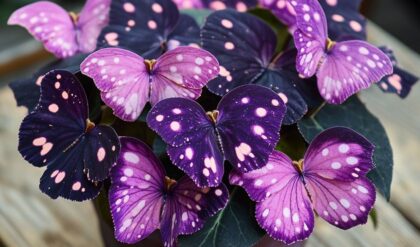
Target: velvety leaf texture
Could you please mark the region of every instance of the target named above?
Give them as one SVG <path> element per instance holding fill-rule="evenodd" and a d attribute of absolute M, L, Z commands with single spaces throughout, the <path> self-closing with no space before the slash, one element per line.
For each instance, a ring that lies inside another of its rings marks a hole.
<path fill-rule="evenodd" d="M 344 126 L 352 129 L 362 134 L 375 145 L 374 160 L 376 166 L 368 175 L 382 194 L 389 200 L 390 196 L 390 188 L 392 179 L 393 159 L 392 149 L 388 138 L 384 128 L 378 119 L 368 111 L 364 104 L 356 97 L 352 97 L 347 102 L 340 106 L 326 105 L 314 116 L 305 118 L 298 123 L 298 127 L 305 139 L 309 142 L 319 133 L 328 128 L 335 126 Z"/>
<path fill-rule="evenodd" d="M 241 191 L 236 191 L 233 194 L 226 208 L 213 217 L 205 224 L 203 229 L 193 235 L 183 237 L 179 239 L 179 245 L 182 247 L 196 246 L 197 247 L 212 247 L 217 246 L 232 247 L 236 246 L 247 247 L 254 246 L 264 234 L 262 230 L 258 226 L 252 213 L 253 209 L 250 205 L 250 201 L 243 199 L 248 197 Z"/>
<path fill-rule="evenodd" d="M 30 77 L 16 80 L 11 82 L 9 85 L 13 92 L 18 106 L 22 106 L 26 107 L 30 111 L 32 111 L 38 103 L 40 95 L 40 87 L 43 75 L 50 71 L 54 69 L 63 69 L 74 73 L 80 70 L 79 66 L 81 62 L 87 55 L 77 55 L 70 58 L 55 61 L 43 67 L 36 72 Z"/>
<path fill-rule="evenodd" d="M 180 14 L 175 4 L 170 0 L 133 0 L 129 2 L 121 0 L 116 0 L 111 3 L 110 20 L 109 25 L 105 28 L 99 37 L 98 42 L 98 47 L 118 47 L 128 49 L 142 56 L 147 59 L 157 58 L 167 50 L 171 50 L 181 45 L 190 45 L 197 46 L 199 42 L 199 27 L 193 18 L 187 15 Z"/>

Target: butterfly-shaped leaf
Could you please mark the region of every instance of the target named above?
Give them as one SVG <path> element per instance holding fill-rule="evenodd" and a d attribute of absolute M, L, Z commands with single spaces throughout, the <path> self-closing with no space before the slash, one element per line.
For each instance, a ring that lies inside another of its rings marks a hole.
<path fill-rule="evenodd" d="M 70 57 L 78 53 L 88 53 L 93 51 L 96 47 L 97 39 L 101 31 L 108 23 L 109 11 L 111 0 L 87 0 L 87 1 L 80 14 L 69 13 L 59 6 L 54 3 L 46 1 L 40 1 L 23 7 L 15 11 L 10 17 L 8 21 L 8 25 L 19 25 L 27 29 L 35 38 L 43 43 L 45 48 L 59 58 L 63 58 Z"/>
<path fill-rule="evenodd" d="M 337 40 L 357 39 L 364 40 L 366 39 L 366 20 L 364 16 L 359 13 L 359 11 L 361 0 L 319 0 L 320 3 L 325 13 L 328 24 L 328 30 L 330 38 Z M 261 0 L 260 3 L 262 7 L 269 9 L 272 13 L 276 15 L 279 20 L 289 27 L 289 31 L 293 34 L 296 29 L 296 12 L 292 4 L 292 0 Z"/>
<path fill-rule="evenodd" d="M 99 50 L 87 57 L 81 65 L 82 72 L 93 79 L 101 94 L 103 101 L 114 110 L 114 114 L 125 121 L 135 121 L 140 115 L 146 103 L 149 102 L 153 105 L 165 98 L 178 97 L 182 97 L 196 99 L 201 95 L 201 89 L 206 83 L 217 75 L 219 66 L 215 57 L 208 52 L 199 48 L 181 46 L 167 52 L 156 60 L 146 60 L 140 56 L 130 51 L 118 48 L 106 48 Z"/>
<path fill-rule="evenodd" d="M 341 0 L 335 1 L 319 0 L 325 12 L 328 22 L 328 30 L 330 38 L 334 40 L 347 40 L 351 39 L 366 40 L 366 18 L 359 13 L 361 2 L 361 0 Z M 417 82 L 418 78 L 410 73 L 398 67 L 394 54 L 389 48 L 383 47 L 378 48 L 388 55 L 393 64 L 393 73 L 390 75 L 382 78 L 378 84 L 377 84 L 381 90 L 387 93 L 393 93 L 398 95 L 399 97 L 404 98 L 409 94 L 413 85 Z"/>
<path fill-rule="evenodd" d="M 175 4 L 170 0 L 134 0 L 130 1 L 120 0 L 116 0 L 112 2 L 110 16 L 110 23 L 103 31 L 98 41 L 98 47 L 118 47 L 127 49 L 137 53 L 147 59 L 153 59 L 158 57 L 168 50 L 173 49 L 181 45 L 189 45 L 197 47 L 199 42 L 199 27 L 192 17 L 186 15 L 180 14 Z"/>
<path fill-rule="evenodd" d="M 276 42 L 277 44 L 276 36 L 271 28 L 257 17 L 246 13 L 241 13 L 231 10 L 223 10 L 214 13 L 208 17 L 202 31 L 202 36 L 203 48 L 209 51 L 216 56 L 220 63 L 220 72 L 217 78 L 209 82 L 208 89 L 218 95 L 223 95 L 236 87 L 247 84 L 256 84 L 265 86 L 273 90 L 279 94 L 288 107 L 284 123 L 291 124 L 300 119 L 307 112 L 307 105 L 304 98 L 296 84 L 304 85 L 309 83 L 303 82 L 296 72 L 294 66 L 288 66 L 295 61 L 294 54 L 287 52 L 280 54 L 275 54 Z"/>
<path fill-rule="evenodd" d="M 289 32 L 293 33 L 295 29 L 296 19 L 296 13 L 293 6 L 290 1 L 291 0 L 260 0 L 260 5 L 264 8 L 268 9 L 269 10 L 285 25 L 289 27 Z"/>
<path fill-rule="evenodd" d="M 177 5 L 180 9 L 197 9 L 206 8 L 214 10 L 223 10 L 228 8 L 232 8 L 240 12 L 245 12 L 250 8 L 255 7 L 257 4 L 257 0 L 186 0 L 188 1 L 182 0 L 173 0 Z"/>
<path fill-rule="evenodd" d="M 321 218 L 342 229 L 347 229 L 367 222 L 369 212 L 372 208 L 375 200 L 375 189 L 373 185 L 365 176 L 368 171 L 373 168 L 372 156 L 374 147 L 367 139 L 350 129 L 338 127 L 326 130 L 316 137 L 309 147 L 302 161 L 294 162 L 283 153 L 276 151 L 272 153 L 266 167 L 243 174 L 234 171 L 230 176 L 231 183 L 241 186 L 245 189 L 253 200 L 257 201 L 255 213 L 257 220 L 270 236 L 287 244 L 306 239 L 312 233 L 314 225 L 314 210 Z"/>
<path fill-rule="evenodd" d="M 296 65 L 297 70 L 303 77 L 308 78 L 316 74 L 318 81 L 318 88 L 322 96 L 328 103 L 337 104 L 343 103 L 347 98 L 363 89 L 367 88 L 387 75 L 392 74 L 392 64 L 390 60 L 382 51 L 366 42 L 357 40 L 350 40 L 336 43 L 328 39 L 327 24 L 325 15 L 318 1 L 314 0 L 291 1 L 293 2 L 297 16 L 297 29 L 294 34 L 294 40 L 298 53 Z"/>
<path fill-rule="evenodd" d="M 374 183 L 377 188 L 389 201 L 393 171 L 393 152 L 386 132 L 382 124 L 373 114 L 369 112 L 364 104 L 355 95 L 341 105 L 326 105 L 319 110 L 316 114 L 310 117 L 302 119 L 298 124 L 299 131 L 308 143 L 312 141 L 318 134 L 327 129 L 336 126 L 342 126 L 353 129 L 367 137 L 376 147 L 374 156 L 375 168 L 367 175 Z"/>
<path fill-rule="evenodd" d="M 225 95 L 220 102 L 216 111 L 206 114 L 203 108 L 197 103 L 189 99 L 173 98 L 164 100 L 155 105 L 147 116 L 147 124 L 158 133 L 169 146 L 167 151 L 173 163 L 190 176 L 198 186 L 203 187 L 209 186 L 213 187 L 220 184 L 224 171 L 224 160 L 228 160 L 234 167 L 244 172 L 256 169 L 265 165 L 269 155 L 274 148 L 279 138 L 279 130 L 285 111 L 285 106 L 279 96 L 269 89 L 255 85 L 247 85 L 238 88 Z"/>
<path fill-rule="evenodd" d="M 386 93 L 391 93 L 396 94 L 400 97 L 403 98 L 407 97 L 410 92 L 412 87 L 416 84 L 419 78 L 412 74 L 404 70 L 398 66 L 396 58 L 392 50 L 386 47 L 379 47 L 382 51 L 386 53 L 391 60 L 393 64 L 394 68 L 393 74 L 385 77 L 381 79 L 381 80 L 378 84 L 379 88 Z"/>
<path fill-rule="evenodd" d="M 334 40 L 339 40 L 341 41 L 351 39 L 366 40 L 366 19 L 359 11 L 362 0 L 319 0 L 319 4 L 320 3 L 325 13 L 327 19 L 328 25 L 328 29 L 329 37 Z"/>
<path fill-rule="evenodd" d="M 75 73 L 80 70 L 80 64 L 86 56 L 81 54 L 72 57 L 60 60 L 55 61 L 45 66 L 40 69 L 30 77 L 28 78 L 16 80 L 10 83 L 9 85 L 13 92 L 18 106 L 22 106 L 27 107 L 30 113 L 35 107 L 38 103 L 40 95 L 40 88 L 42 80 L 46 73 L 52 70 L 60 69 Z"/>
<path fill-rule="evenodd" d="M 111 176 L 112 183 L 109 193 L 109 198 L 115 229 L 115 236 L 119 241 L 130 244 L 138 242 L 147 237 L 156 229 L 160 229 L 164 246 L 175 246 L 178 235 L 191 234 L 201 229 L 207 219 L 215 214 L 227 204 L 229 193 L 225 185 L 221 184 L 215 188 L 198 188 L 186 175 L 178 181 L 172 180 L 165 176 L 164 168 L 158 159 L 147 145 L 137 139 L 126 137 L 121 137 L 121 154 L 115 167 L 112 171 Z"/>
<path fill-rule="evenodd" d="M 41 95 L 39 103 L 33 112 L 26 116 L 20 127 L 19 134 L 19 151 L 28 162 L 37 167 L 48 166 L 41 179 L 40 189 L 52 198 L 62 197 L 67 199 L 81 201 L 94 198 L 99 192 L 101 188 L 101 182 L 108 177 L 110 169 L 115 165 L 120 148 L 118 137 L 114 130 L 107 126 L 96 126 L 88 120 L 88 108 L 86 95 L 81 84 L 72 73 L 62 70 L 57 70 L 49 73 L 43 78 L 41 86 Z"/>

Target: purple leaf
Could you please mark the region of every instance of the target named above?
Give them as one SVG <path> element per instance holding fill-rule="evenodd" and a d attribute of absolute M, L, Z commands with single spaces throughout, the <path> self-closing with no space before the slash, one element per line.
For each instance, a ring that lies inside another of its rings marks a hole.
<path fill-rule="evenodd" d="M 218 72 L 218 61 L 208 52 L 198 48 L 188 47 L 178 47 L 169 51 L 156 60 L 145 60 L 138 55 L 130 51 L 118 48 L 105 48 L 93 53 L 85 59 L 81 65 L 81 72 L 92 78 L 100 91 L 103 101 L 114 110 L 114 114 L 125 121 L 135 121 L 140 115 L 146 103 L 149 102 L 153 105 L 164 99 L 174 97 L 182 97 L 196 99 L 201 95 L 201 89 L 208 81 L 216 76 Z"/>
<path fill-rule="evenodd" d="M 328 29 L 329 35 L 332 39 L 337 40 L 344 40 L 351 39 L 366 40 L 366 19 L 359 11 L 362 0 L 319 0 L 320 3 L 325 13 L 328 23 Z"/>
<path fill-rule="evenodd" d="M 220 0 L 222 1 L 216 0 L 186 0 L 188 1 L 182 0 L 173 0 L 177 5 L 180 9 L 195 9 L 208 8 L 214 10 L 223 10 L 228 8 L 232 8 L 240 12 L 245 12 L 250 8 L 255 7 L 257 4 L 257 0 Z"/>
<path fill-rule="evenodd" d="M 229 198 L 229 192 L 226 187 L 222 184 L 215 188 L 198 188 L 192 180 L 184 176 L 175 184 L 167 198 L 167 202 L 163 209 L 162 216 L 163 220 L 160 227 L 165 246 L 172 246 L 173 242 L 175 242 L 178 235 L 193 234 L 202 228 L 206 220 L 225 207 Z"/>
<path fill-rule="evenodd" d="M 216 134 L 211 122 L 207 117 L 206 114 L 199 104 L 191 100 L 178 98 L 163 100 L 152 108 L 147 117 L 147 122 L 150 127 L 158 133 L 168 145 L 167 151 L 173 163 L 186 173 L 195 183 L 201 187 L 210 186 L 216 186 L 220 183 L 223 176 L 223 160 L 223 156 L 218 146 Z"/>
<path fill-rule="evenodd" d="M 224 172 L 224 159 L 217 142 L 217 137 L 212 128 L 202 131 L 207 134 L 201 138 L 191 142 L 195 145 L 189 145 L 187 144 L 180 147 L 168 146 L 167 151 L 171 161 L 187 174 L 198 186 L 203 187 L 207 186 L 212 187 L 217 186 L 222 180 Z"/>
<path fill-rule="evenodd" d="M 171 98 L 162 101 L 155 105 L 149 113 L 147 117 L 147 122 L 162 138 L 169 145 L 177 147 L 192 142 L 196 142 L 202 140 L 208 131 L 212 129 L 212 123 L 207 117 L 205 112 L 199 104 L 192 100 L 180 98 Z"/>
<path fill-rule="evenodd" d="M 249 85 L 240 87 L 232 91 L 222 98 L 218 106 L 218 116 L 216 122 L 216 128 L 219 135 L 220 135 L 222 148 L 225 152 L 225 158 L 235 167 L 245 172 L 260 168 L 267 162 L 269 155 L 272 151 L 280 138 L 279 131 L 286 109 L 280 97 L 267 88 Z"/>
<path fill-rule="evenodd" d="M 126 121 L 135 121 L 140 115 L 145 105 L 148 101 L 149 93 L 149 75 L 143 58 L 134 53 L 122 49 L 112 48 L 106 48 L 95 52 L 88 56 L 81 64 L 81 72 L 93 79 L 97 87 L 101 92 L 101 97 L 106 104 L 113 109 L 115 115 Z"/>
<path fill-rule="evenodd" d="M 306 176 L 307 187 L 314 204 L 314 208 L 321 217 L 330 223 L 335 225 L 343 229 L 347 229 L 357 225 L 366 223 L 368 218 L 368 214 L 373 206 L 376 194 L 375 189 L 371 181 L 366 178 L 366 174 L 374 167 L 373 160 L 373 154 L 374 146 L 365 138 L 351 129 L 345 128 L 338 127 L 331 128 L 321 133 L 313 140 L 306 153 L 304 159 L 303 171 Z"/>
<path fill-rule="evenodd" d="M 173 1 L 177 6 L 180 9 L 200 9 L 204 7 L 203 2 L 200 0 L 173 0 Z"/>
<path fill-rule="evenodd" d="M 12 90 L 16 100 L 18 106 L 25 106 L 31 112 L 35 107 L 38 103 L 40 95 L 40 88 L 43 76 L 48 72 L 55 69 L 61 69 L 69 71 L 75 73 L 80 70 L 80 64 L 87 55 L 75 55 L 73 57 L 61 60 L 57 60 L 52 62 L 41 68 L 30 77 L 29 78 L 12 81 L 9 85 Z"/>
<path fill-rule="evenodd" d="M 215 57 L 208 52 L 202 49 L 187 47 L 178 47 L 178 48 L 170 51 L 162 55 L 156 62 L 154 72 L 160 76 L 165 77 L 174 82 L 188 88 L 200 89 L 206 85 L 208 81 L 214 78 L 219 73 L 219 65 Z"/>
<path fill-rule="evenodd" d="M 325 15 L 318 1 L 312 0 L 303 0 L 298 2 L 293 1 L 297 15 L 297 30 L 294 34 L 295 45 L 298 51 L 297 62 L 297 69 L 303 77 L 308 78 L 312 76 L 316 73 L 318 80 L 318 88 L 322 96 L 328 103 L 337 104 L 341 104 L 350 96 L 378 81 L 383 77 L 392 73 L 392 64 L 388 57 L 381 51 L 377 48 L 363 41 L 346 41 L 337 43 L 328 39 L 327 32 L 327 25 Z"/>
<path fill-rule="evenodd" d="M 59 6 L 50 2 L 42 1 L 27 5 L 15 11 L 10 17 L 8 21 L 8 25 L 19 25 L 27 29 L 35 38 L 43 43 L 45 48 L 59 58 L 71 57 L 77 53 L 88 53 L 93 51 L 96 47 L 96 41 L 102 28 L 108 23 L 108 17 L 110 0 L 88 0 L 82 11 L 78 17 L 72 16 Z"/>
<path fill-rule="evenodd" d="M 388 57 L 377 48 L 363 41 L 352 40 L 354 41 L 346 41 L 337 43 L 330 51 L 328 58 L 324 60 L 317 73 L 318 83 L 318 88 L 321 94 L 328 102 L 338 104 L 344 102 L 347 98 L 363 89 L 370 87 L 374 83 L 379 81 L 383 77 L 392 73 L 393 69 L 392 65 Z"/>
<path fill-rule="evenodd" d="M 383 51 L 391 60 L 393 64 L 394 68 L 393 74 L 392 74 L 381 79 L 381 81 L 377 84 L 382 91 L 386 93 L 393 93 L 404 99 L 410 92 L 412 87 L 417 83 L 418 79 L 416 76 L 402 69 L 398 66 L 396 58 L 392 50 L 386 47 L 379 47 L 379 49 Z"/>
<path fill-rule="evenodd" d="M 145 238 L 155 230 L 159 228 L 161 217 L 161 212 L 164 201 L 161 195 L 161 191 L 165 190 L 165 172 L 158 160 L 147 146 L 136 139 L 127 137 L 121 137 L 121 152 L 116 166 L 111 173 L 111 180 L 112 184 L 109 193 L 109 200 L 115 227 L 115 237 L 120 241 L 126 243 L 135 243 Z"/>
<path fill-rule="evenodd" d="M 311 175 L 315 174 L 326 179 L 346 181 L 352 181 L 356 178 L 365 177 L 370 170 L 373 169 L 373 161 L 372 159 L 374 147 L 372 143 L 362 136 L 355 133 L 353 130 L 341 127 L 339 128 L 332 128 L 318 135 L 310 144 L 304 158 L 305 163 L 304 167 L 307 175 Z"/>
<path fill-rule="evenodd" d="M 374 204 L 376 195 L 375 188 L 370 180 L 363 178 L 358 179 L 351 182 L 347 182 L 325 179 L 318 177 L 314 177 L 311 179 L 307 179 L 307 188 L 313 200 L 313 207 L 320 217 L 332 224 L 342 229 L 348 229 L 358 225 L 364 224 L 367 222 L 369 213 Z"/>
<path fill-rule="evenodd" d="M 296 13 L 294 9 L 294 8 L 290 2 L 290 0 L 260 0 L 260 2 L 261 6 L 265 8 L 270 10 L 282 23 L 289 27 L 289 30 L 292 34 L 294 30 L 296 22 Z"/>
<path fill-rule="evenodd" d="M 118 240 L 125 243 L 135 243 L 147 237 L 156 229 L 160 229 L 164 246 L 175 246 L 178 234 L 191 234 L 201 229 L 205 221 L 224 207 L 227 203 L 229 192 L 223 184 L 216 188 L 199 189 L 188 177 L 183 177 L 177 182 L 166 177 L 163 167 L 157 158 L 146 144 L 134 138 L 122 137 L 121 141 L 122 149 L 118 164 L 112 171 L 110 194 L 109 198 L 115 227 L 115 235 Z"/>
<path fill-rule="evenodd" d="M 276 36 L 272 29 L 262 21 L 256 17 L 246 13 L 239 13 L 232 10 L 216 11 L 208 17 L 202 31 L 203 47 L 216 56 L 220 63 L 220 72 L 218 77 L 208 83 L 209 90 L 219 95 L 223 95 L 235 88 L 242 85 L 251 84 L 255 84 L 262 85 L 271 89 L 279 94 L 288 107 L 284 123 L 287 124 L 292 124 L 299 120 L 307 111 L 307 105 L 301 94 L 300 89 L 295 85 L 302 81 L 296 72 L 295 68 L 284 62 L 285 60 L 294 61 L 295 53 L 291 57 L 289 52 L 279 54 L 275 54 L 276 41 Z"/>
<path fill-rule="evenodd" d="M 100 47 L 118 47 L 130 50 L 138 54 L 147 59 L 155 59 L 167 51 L 175 48 L 181 45 L 185 46 L 189 45 L 197 47 L 199 42 L 199 27 L 195 21 L 190 17 L 185 15 L 180 15 L 176 5 L 170 0 L 134 0 L 130 1 L 120 0 L 116 0 L 112 2 L 110 16 L 110 22 L 100 35 L 98 45 Z"/>
<path fill-rule="evenodd" d="M 88 108 L 86 96 L 82 86 L 75 76 L 69 72 L 57 70 L 49 73 L 45 76 L 41 85 L 41 97 L 38 106 L 22 122 L 19 133 L 19 151 L 26 160 L 35 166 L 41 167 L 46 165 L 47 169 L 41 179 L 40 189 L 54 199 L 60 196 L 68 199 L 80 201 L 93 198 L 98 194 L 102 183 L 96 183 L 107 178 L 111 167 L 115 164 L 120 147 L 117 135 L 112 128 L 105 126 L 96 126 L 88 121 Z"/>
<path fill-rule="evenodd" d="M 283 153 L 276 151 L 271 154 L 268 163 L 262 168 L 246 173 L 242 173 L 234 170 L 230 175 L 230 184 L 242 186 L 253 200 L 257 202 L 256 209 L 256 216 L 257 220 L 270 236 L 287 244 L 306 239 L 312 232 L 314 225 L 314 215 L 312 208 L 316 211 L 318 215 L 330 223 L 342 229 L 346 229 L 366 223 L 369 213 L 373 206 L 376 197 L 374 185 L 366 178 L 367 172 L 373 168 L 372 154 L 373 150 L 373 145 L 361 135 L 347 128 L 336 127 L 324 131 L 315 138 L 309 147 L 303 160 L 297 162 L 293 161 Z"/>
<path fill-rule="evenodd" d="M 111 1 L 113 0 L 87 0 L 85 4 L 78 17 L 77 28 L 77 35 L 79 46 L 80 51 L 84 53 L 89 53 L 95 50 L 97 44 L 97 40 L 103 28 L 107 26 L 109 22 L 109 16 Z"/>
<path fill-rule="evenodd" d="M 155 105 L 147 116 L 147 124 L 159 134 L 168 145 L 168 154 L 176 166 L 185 171 L 198 186 L 203 187 L 209 186 L 213 187 L 219 184 L 223 175 L 223 161 L 227 160 L 234 166 L 243 171 L 249 171 L 264 166 L 268 158 L 279 138 L 279 131 L 285 111 L 285 106 L 279 96 L 269 89 L 255 85 L 245 85 L 232 91 L 223 97 L 216 111 L 206 114 L 199 104 L 191 100 L 178 98 L 164 100 Z"/>
<path fill-rule="evenodd" d="M 244 187 L 244 188 L 253 200 L 257 201 L 255 214 L 258 222 L 263 229 L 274 239 L 283 241 L 284 243 L 289 244 L 308 238 L 312 232 L 314 225 L 314 216 L 310 199 L 301 180 L 299 172 L 293 167 L 292 160 L 284 154 L 275 150 L 271 155 L 269 160 L 266 166 L 262 168 L 248 173 L 242 174 L 234 171 L 230 176 L 230 183 Z"/>

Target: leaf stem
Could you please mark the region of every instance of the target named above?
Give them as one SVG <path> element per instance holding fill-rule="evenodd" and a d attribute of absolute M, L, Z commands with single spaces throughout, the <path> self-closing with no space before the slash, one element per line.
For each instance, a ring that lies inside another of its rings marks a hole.
<path fill-rule="evenodd" d="M 322 109 L 326 104 L 326 101 L 322 101 L 324 102 L 314 111 L 309 115 L 310 118 L 314 118 Z"/>

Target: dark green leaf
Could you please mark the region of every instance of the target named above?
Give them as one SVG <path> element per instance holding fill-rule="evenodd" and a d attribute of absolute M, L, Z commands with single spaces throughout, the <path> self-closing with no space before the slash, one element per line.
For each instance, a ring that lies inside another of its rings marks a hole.
<path fill-rule="evenodd" d="M 275 240 L 269 236 L 267 235 L 266 235 L 253 247 L 305 247 L 308 240 L 299 241 L 289 245 L 283 243 L 283 242 Z"/>
<path fill-rule="evenodd" d="M 184 9 L 180 11 L 182 12 L 180 13 L 186 14 L 194 18 L 200 27 L 203 26 L 204 23 L 207 16 L 212 13 L 212 11 L 207 9 L 198 9 L 200 10 L 194 9 Z"/>
<path fill-rule="evenodd" d="M 230 247 L 235 247 L 239 246 L 244 247 L 249 247 L 257 243 L 264 233 L 258 225 L 254 217 L 254 210 L 247 196 L 243 190 L 234 190 L 231 197 L 230 201 L 224 210 L 221 211 L 207 222 L 202 230 L 192 235 L 180 238 L 179 245 L 183 247 L 213 247 L 217 246 Z"/>
<path fill-rule="evenodd" d="M 166 152 L 167 144 L 163 141 L 161 137 L 157 136 L 156 136 L 153 143 L 153 151 L 158 157 L 163 155 L 167 153 Z"/>
<path fill-rule="evenodd" d="M 143 110 L 141 114 L 136 121 L 146 122 L 146 119 L 148 114 L 151 109 L 151 105 L 150 104 L 146 104 L 146 105 Z"/>
<path fill-rule="evenodd" d="M 303 158 L 306 150 L 307 144 L 305 140 L 300 133 L 296 125 L 291 125 L 289 126 L 282 126 L 280 140 L 276 147 L 276 150 L 278 150 L 286 154 L 292 159 L 297 161 Z"/>
<path fill-rule="evenodd" d="M 108 185 L 107 185 L 102 188 L 102 189 L 101 193 L 93 200 L 94 208 L 95 209 L 98 216 L 103 221 L 110 227 L 113 228 L 113 223 L 112 218 L 109 207 L 108 194 Z"/>
<path fill-rule="evenodd" d="M 284 50 L 284 49 L 288 44 L 291 39 L 291 37 L 286 26 L 282 23 L 279 20 L 276 16 L 272 14 L 269 10 L 261 8 L 253 8 L 248 11 L 249 13 L 254 15 L 258 17 L 267 23 L 275 32 L 277 36 L 277 45 L 276 52 L 280 52 Z"/>
<path fill-rule="evenodd" d="M 139 122 L 141 121 L 133 122 L 125 122 L 117 118 L 116 118 L 112 126 L 115 130 L 119 136 L 127 136 L 136 138 L 144 142 L 150 146 L 152 146 L 156 135 L 147 125 L 145 122 Z"/>
<path fill-rule="evenodd" d="M 343 126 L 348 127 L 358 132 L 366 137 L 375 145 L 374 160 L 376 167 L 368 175 L 382 194 L 389 200 L 390 196 L 390 188 L 392 179 L 393 159 L 392 149 L 387 135 L 384 128 L 378 119 L 368 111 L 364 104 L 360 101 L 358 97 L 354 96 L 345 103 L 341 105 L 326 105 L 318 112 L 310 117 L 304 119 L 298 123 L 299 130 L 307 141 L 309 142 L 319 133 L 328 128 L 336 126 Z"/>

